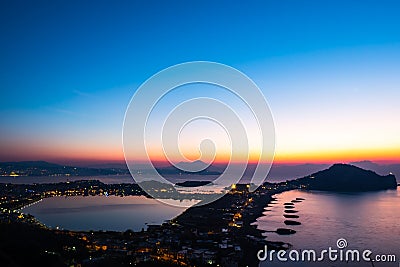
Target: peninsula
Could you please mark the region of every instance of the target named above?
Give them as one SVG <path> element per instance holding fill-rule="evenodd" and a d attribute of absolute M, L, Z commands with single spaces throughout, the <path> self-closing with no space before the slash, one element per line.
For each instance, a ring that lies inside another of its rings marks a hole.
<path fill-rule="evenodd" d="M 307 189 L 312 190 L 335 191 L 352 191 L 356 192 L 395 189 L 397 188 L 397 184 L 395 176 L 392 174 L 384 175 L 386 176 L 379 175 L 372 171 L 363 169 L 352 165 L 344 164 L 335 164 L 327 169 L 310 175 L 303 178 L 297 179 L 301 184 L 306 185 Z"/>
<path fill-rule="evenodd" d="M 125 232 L 95 231 L 75 231 L 52 229 L 38 221 L 31 215 L 22 213 L 19 209 L 42 199 L 54 196 L 127 195 L 143 195 L 150 197 L 136 184 L 106 184 L 95 180 L 45 184 L 0 184 L 0 249 L 13 256 L 5 261 L 26 265 L 32 262 L 38 263 L 50 260 L 60 262 L 57 266 L 82 264 L 87 265 L 128 266 L 134 264 L 141 266 L 258 266 L 257 251 L 265 246 L 277 249 L 287 249 L 291 245 L 281 242 L 272 242 L 265 239 L 262 231 L 252 224 L 263 214 L 266 206 L 274 201 L 274 195 L 293 189 L 343 191 L 362 191 L 395 189 L 397 185 L 394 175 L 380 176 L 373 172 L 364 170 L 350 165 L 336 164 L 327 169 L 305 177 L 278 183 L 266 182 L 254 191 L 250 193 L 251 184 L 234 184 L 228 193 L 216 201 L 202 206 L 193 206 L 175 218 L 160 225 L 149 225 L 147 230 L 135 233 L 129 229 Z M 285 204 L 285 224 L 289 227 L 300 223 L 291 219 L 299 218 L 293 209 L 294 203 L 300 202 L 304 199 L 297 198 Z M 156 193 L 162 191 L 162 197 L 180 197 L 177 192 L 162 184 L 152 185 Z M 288 228 L 277 228 L 276 234 L 296 234 L 295 230 Z M 181 185 L 191 186 L 196 185 L 192 182 Z M 12 240 L 12 246 L 2 246 L 1 244 L 10 244 Z M 35 248 L 32 252 L 26 246 Z"/>

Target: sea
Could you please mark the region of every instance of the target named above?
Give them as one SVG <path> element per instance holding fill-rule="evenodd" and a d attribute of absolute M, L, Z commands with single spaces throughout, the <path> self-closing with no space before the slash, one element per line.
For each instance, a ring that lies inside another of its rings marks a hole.
<path fill-rule="evenodd" d="M 395 190 L 355 193 L 339 193 L 316 191 L 306 191 L 294 190 L 275 195 L 277 201 L 270 204 L 265 208 L 263 215 L 254 223 L 260 230 L 271 231 L 264 233 L 266 239 L 272 241 L 283 241 L 293 245 L 287 252 L 294 250 L 301 252 L 305 250 L 315 250 L 318 256 L 321 251 L 331 248 L 344 252 L 356 249 L 360 251 L 370 250 L 374 256 L 380 254 L 388 259 L 388 255 L 395 255 L 395 262 L 353 262 L 350 253 L 347 261 L 344 255 L 340 261 L 340 253 L 336 261 L 326 260 L 322 262 L 301 262 L 293 261 L 281 262 L 275 256 L 271 262 L 269 258 L 261 262 L 260 266 L 373 266 L 400 266 L 400 186 Z M 274 232 L 277 228 L 293 229 L 297 233 L 290 235 L 279 235 Z M 284 220 L 293 220 L 301 223 L 301 225 L 285 225 Z M 296 215 L 300 218 L 284 218 L 284 214 Z M 285 203 L 294 203 L 292 209 L 285 208 Z M 295 213 L 286 213 L 285 210 L 295 210 Z M 293 252 L 293 259 L 297 255 Z M 293 202 L 296 198 L 301 200 Z"/>
<path fill-rule="evenodd" d="M 301 254 L 305 250 L 314 250 L 318 257 L 323 250 L 335 249 L 344 253 L 349 250 L 358 250 L 360 254 L 366 250 L 370 250 L 373 256 L 379 255 L 389 257 L 395 256 L 395 262 L 366 262 L 361 260 L 357 262 L 337 259 L 336 261 L 329 260 L 326 254 L 322 262 L 294 261 L 280 262 L 275 255 L 272 262 L 268 259 L 260 263 L 260 267 L 271 266 L 370 266 L 374 267 L 383 266 L 400 266 L 400 186 L 395 190 L 391 190 L 371 192 L 347 192 L 340 193 L 332 192 L 294 190 L 285 192 L 275 195 L 277 200 L 267 205 L 262 216 L 254 223 L 258 229 L 266 231 L 264 235 L 266 240 L 273 241 L 281 241 L 292 244 L 287 253 L 293 250 L 297 251 Z M 182 213 L 186 209 L 167 205 L 156 200 L 147 198 L 143 196 L 128 196 L 124 197 L 110 196 L 76 196 L 74 197 L 56 197 L 44 199 L 23 209 L 22 212 L 31 214 L 43 223 L 52 228 L 75 230 L 105 230 L 124 231 L 128 229 L 138 231 L 150 224 L 158 224 L 175 217 Z M 94 178 L 107 183 L 133 182 L 132 177 L 128 176 L 107 176 Z M 273 231 L 279 228 L 286 228 L 295 230 L 296 234 L 288 235 L 279 235 Z M 54 177 L 44 177 L 34 182 L 54 182 Z M 299 225 L 286 225 L 284 220 L 291 220 L 302 223 Z M 19 183 L 27 183 L 29 177 L 18 177 Z M 284 214 L 298 215 L 298 218 L 284 218 Z M 293 203 L 293 209 L 286 209 L 285 203 Z M 294 213 L 286 213 L 285 210 L 294 210 Z M 1 177 L 0 182 L 10 182 Z M 345 247 L 338 247 L 339 240 Z M 181 177 L 182 181 L 188 180 L 188 177 Z M 73 177 L 70 181 L 83 178 Z"/>

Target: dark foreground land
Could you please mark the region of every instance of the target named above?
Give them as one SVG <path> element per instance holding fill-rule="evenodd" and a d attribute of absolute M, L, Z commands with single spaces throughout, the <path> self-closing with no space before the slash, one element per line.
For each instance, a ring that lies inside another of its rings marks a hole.
<path fill-rule="evenodd" d="M 0 184 L 2 195 L 0 225 L 0 259 L 4 266 L 26 266 L 32 264 L 46 266 L 123 266 L 127 265 L 146 266 L 255 266 L 259 264 L 255 253 L 266 244 L 275 248 L 285 248 L 286 244 L 277 242 L 273 243 L 264 240 L 261 232 L 251 225 L 262 213 L 263 209 L 273 199 L 271 195 L 298 187 L 296 183 L 265 184 L 254 192 L 249 193 L 249 185 L 239 184 L 225 196 L 210 204 L 190 208 L 182 214 L 164 225 L 150 225 L 146 231 L 136 232 L 129 230 L 122 232 L 84 232 L 49 229 L 30 215 L 20 213 L 19 208 L 45 197 L 56 195 L 94 195 L 98 194 L 135 195 L 145 194 L 135 184 L 107 185 L 97 181 L 77 181 L 68 183 L 52 184 L 24 185 Z"/>
<path fill-rule="evenodd" d="M 21 213 L 20 208 L 46 197 L 58 196 L 111 194 L 116 195 L 147 195 L 135 184 L 106 185 L 98 181 L 79 181 L 67 183 L 26 185 L 0 184 L 0 258 L 1 266 L 166 266 L 259 266 L 256 253 L 266 245 L 272 249 L 286 249 L 290 246 L 281 242 L 269 242 L 262 236 L 262 232 L 251 225 L 263 213 L 264 209 L 273 199 L 273 195 L 289 190 L 315 188 L 319 186 L 328 188 L 336 172 L 356 180 L 358 175 L 368 180 L 367 190 L 382 189 L 371 187 L 371 181 L 382 177 L 345 165 L 335 165 L 326 171 L 299 179 L 275 184 L 265 183 L 253 192 L 249 192 L 250 185 L 240 184 L 233 186 L 229 193 L 216 201 L 206 205 L 191 207 L 174 219 L 161 225 L 149 225 L 147 230 L 136 232 L 129 230 L 122 232 L 98 231 L 74 231 L 50 229 L 36 220 L 33 216 Z M 288 220 L 289 229 L 281 228 L 276 231 L 281 234 L 291 234 L 290 226 L 294 221 Z M 385 177 L 385 186 L 392 188 L 392 176 Z M 293 211 L 293 203 L 285 203 L 288 212 Z M 339 179 L 340 187 L 342 190 L 345 182 Z M 287 214 L 288 218 L 296 218 L 295 214 Z M 353 175 L 345 175 L 349 170 Z"/>

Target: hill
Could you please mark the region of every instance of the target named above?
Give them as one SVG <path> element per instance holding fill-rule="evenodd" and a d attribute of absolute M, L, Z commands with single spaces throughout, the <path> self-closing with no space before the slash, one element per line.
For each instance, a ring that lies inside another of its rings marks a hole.
<path fill-rule="evenodd" d="M 110 169 L 102 169 L 79 167 L 67 166 L 51 163 L 44 161 L 22 161 L 20 162 L 0 162 L 0 175 L 5 176 L 10 176 L 8 175 L 17 176 L 59 176 L 63 175 L 68 176 L 88 176 L 105 175 L 118 174 L 118 172 L 114 170 Z"/>
<path fill-rule="evenodd" d="M 199 160 L 198 161 L 190 162 L 179 162 L 176 167 L 171 164 L 169 164 L 166 166 L 162 166 L 162 167 L 155 165 L 157 171 L 162 175 L 175 175 L 186 174 L 209 175 L 221 175 L 224 169 L 219 168 L 211 164 L 210 167 L 209 165 Z"/>
<path fill-rule="evenodd" d="M 397 184 L 395 176 L 391 174 L 382 176 L 372 171 L 366 170 L 352 165 L 342 164 L 335 164 L 327 169 L 299 179 L 299 181 L 308 184 L 308 188 L 312 190 L 337 191 L 371 191 L 378 190 L 395 189 L 397 188 Z"/>

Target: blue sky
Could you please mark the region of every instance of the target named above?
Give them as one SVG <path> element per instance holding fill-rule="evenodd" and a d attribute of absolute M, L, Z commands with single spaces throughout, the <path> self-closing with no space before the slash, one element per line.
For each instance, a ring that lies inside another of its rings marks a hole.
<path fill-rule="evenodd" d="M 121 154 L 121 130 L 124 113 L 130 98 L 138 86 L 153 74 L 171 65 L 194 60 L 216 61 L 238 68 L 254 80 L 265 93 L 275 117 L 277 130 L 277 149 L 284 161 L 302 153 L 335 148 L 342 146 L 343 151 L 365 147 L 370 150 L 395 148 L 391 155 L 400 149 L 400 129 L 396 120 L 400 110 L 398 103 L 400 88 L 400 5 L 397 1 L 253 1 L 249 3 L 233 1 L 3 1 L 0 4 L 0 134 L 0 160 L 42 159 L 112 159 Z M 310 136 L 303 126 L 314 127 L 315 136 Z M 349 131 L 347 135 L 342 134 L 344 130 Z"/>

